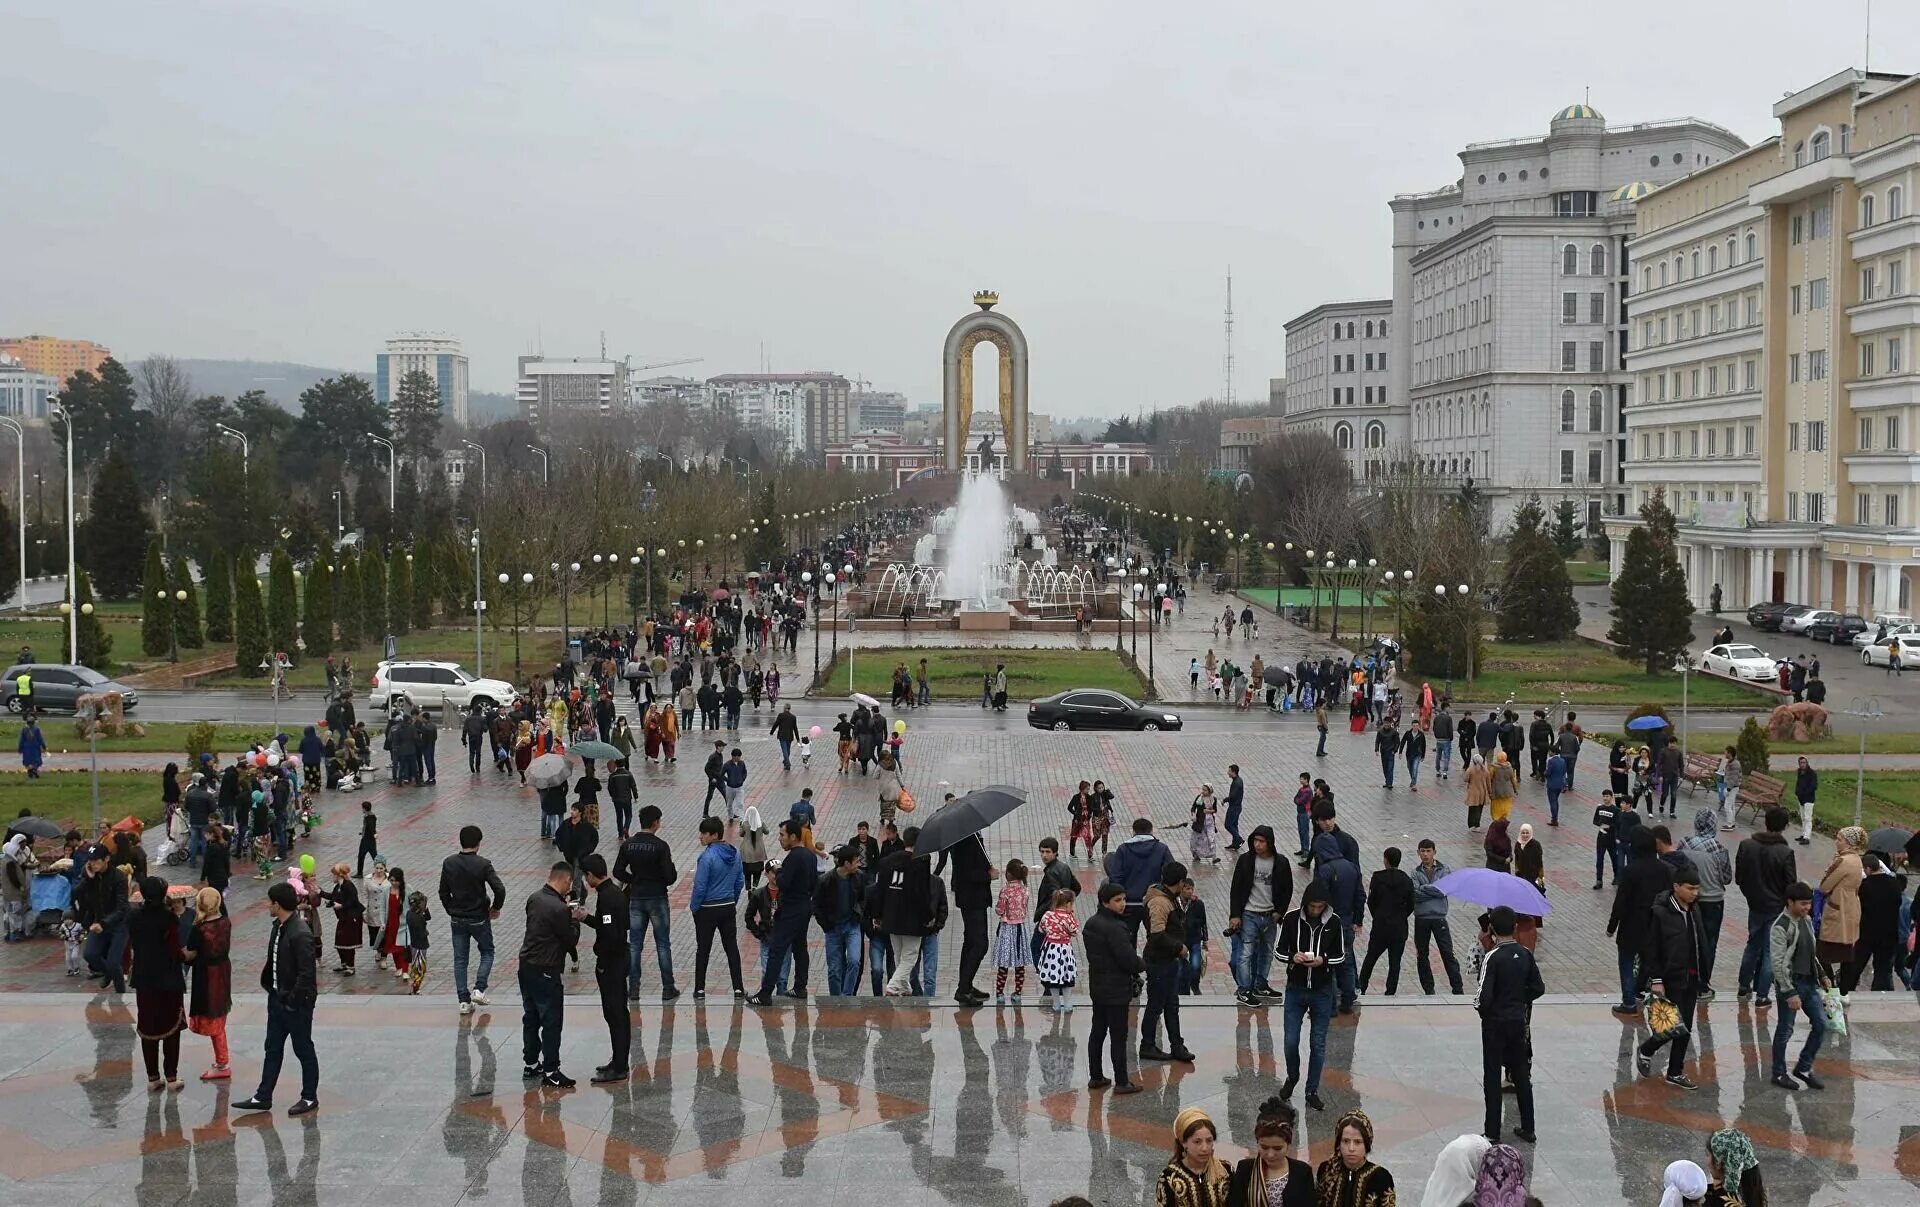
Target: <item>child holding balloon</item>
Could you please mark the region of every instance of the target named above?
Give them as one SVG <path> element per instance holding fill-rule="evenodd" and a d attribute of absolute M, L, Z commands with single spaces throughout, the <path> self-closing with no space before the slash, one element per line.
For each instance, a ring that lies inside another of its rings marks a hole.
<path fill-rule="evenodd" d="M 819 725 L 813 725 L 802 736 L 799 743 L 800 758 L 804 769 L 810 764 L 813 740 L 821 735 L 823 731 Z"/>
<path fill-rule="evenodd" d="M 901 754 L 908 723 L 903 719 L 896 719 L 893 723 L 891 734 L 887 740 L 887 745 L 892 756 L 896 770 L 903 770 L 903 764 Z"/>

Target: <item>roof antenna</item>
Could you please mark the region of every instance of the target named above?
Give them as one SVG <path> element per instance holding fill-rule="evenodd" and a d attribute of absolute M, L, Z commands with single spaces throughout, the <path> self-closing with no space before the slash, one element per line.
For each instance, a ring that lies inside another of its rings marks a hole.
<path fill-rule="evenodd" d="M 1865 44 L 1863 54 L 1863 75 L 1871 75 L 1871 17 L 1872 5 L 1871 0 L 1866 0 L 1865 7 Z"/>

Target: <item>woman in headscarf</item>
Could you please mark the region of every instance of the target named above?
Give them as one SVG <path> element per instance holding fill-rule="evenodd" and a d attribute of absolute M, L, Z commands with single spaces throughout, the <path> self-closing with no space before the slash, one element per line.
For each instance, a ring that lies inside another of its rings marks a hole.
<path fill-rule="evenodd" d="M 187 1022 L 188 1029 L 211 1039 L 214 1064 L 200 1075 L 203 1081 L 229 1080 L 231 1076 L 227 1038 L 227 1017 L 231 1008 L 231 925 L 220 891 L 210 887 L 200 889 L 194 899 L 194 922 L 186 940 L 184 958 L 191 967 L 191 986 Z"/>
<path fill-rule="evenodd" d="M 1497 822 L 1504 820 L 1508 817 L 1517 788 L 1517 771 L 1504 749 L 1495 753 L 1495 760 L 1488 777 L 1488 792 L 1491 817 Z"/>
<path fill-rule="evenodd" d="M 513 764 L 518 774 L 521 785 L 526 786 L 526 771 L 533 757 L 533 733 L 531 721 L 521 720 L 516 728 L 513 749 Z"/>
<path fill-rule="evenodd" d="M 1464 777 L 1465 797 L 1470 832 L 1478 832 L 1481 826 L 1483 812 L 1488 802 L 1489 772 L 1483 756 L 1476 751 L 1472 756 Z"/>
<path fill-rule="evenodd" d="M 179 809 L 183 798 L 183 791 L 178 780 L 179 769 L 177 763 L 169 761 L 163 767 L 161 789 L 162 795 L 164 830 L 168 838 L 172 839 L 175 816 Z"/>
<path fill-rule="evenodd" d="M 1544 871 L 1544 847 L 1537 839 L 1531 823 L 1523 823 L 1517 830 L 1513 848 L 1513 874 L 1533 885 L 1544 894 L 1546 890 Z M 1523 914 L 1517 920 L 1516 939 L 1529 950 L 1533 950 L 1537 939 L 1537 930 L 1543 923 L 1543 917 Z"/>
<path fill-rule="evenodd" d="M 1489 1148 L 1481 1164 L 1471 1200 L 1473 1207 L 1524 1207 L 1530 1201 L 1525 1184 L 1526 1168 L 1521 1154 L 1511 1145 L 1495 1144 Z"/>
<path fill-rule="evenodd" d="M 1492 822 L 1483 841 L 1487 869 L 1503 872 L 1512 872 L 1513 845 L 1509 832 L 1509 821 L 1505 818 L 1498 818 Z"/>
<path fill-rule="evenodd" d="M 1663 1173 L 1662 1194 L 1658 1207 L 1695 1207 L 1702 1202 L 1708 1190 L 1708 1180 L 1702 1168 L 1692 1161 L 1681 1160 L 1670 1163 Z"/>
<path fill-rule="evenodd" d="M 1371 1160 L 1370 1153 L 1374 1138 L 1373 1124 L 1363 1111 L 1350 1111 L 1336 1120 L 1335 1153 L 1320 1164 L 1316 1172 L 1317 1201 L 1320 1207 L 1394 1207 L 1396 1199 L 1392 1174 Z"/>
<path fill-rule="evenodd" d="M 1226 1165 L 1214 1155 L 1218 1131 L 1209 1117 L 1197 1107 L 1189 1107 L 1179 1113 L 1174 1122 L 1172 1157 L 1159 1175 L 1155 1193 L 1156 1207 L 1225 1207 L 1229 1175 Z"/>
<path fill-rule="evenodd" d="M 1312 1167 L 1291 1155 L 1295 1146 L 1296 1113 L 1289 1103 L 1275 1095 L 1262 1103 L 1253 1130 L 1256 1146 L 1256 1155 L 1238 1161 L 1230 1178 L 1226 1200 L 1228 1207 L 1313 1207 L 1316 1198 Z"/>
<path fill-rule="evenodd" d="M 1622 740 L 1616 740 L 1611 747 L 1608 760 L 1610 787 L 1617 800 L 1626 800 L 1628 793 L 1629 783 L 1628 779 L 1629 757 L 1626 743 Z"/>
<path fill-rule="evenodd" d="M 1441 1150 L 1420 1202 L 1420 1207 L 1465 1207 L 1475 1203 L 1477 1181 L 1484 1159 L 1493 1144 L 1484 1135 L 1470 1134 L 1457 1137 Z"/>
<path fill-rule="evenodd" d="M 1756 1155 L 1749 1137 L 1738 1128 L 1728 1127 L 1712 1133 L 1707 1142 L 1711 1180 L 1705 1198 L 1705 1207 L 1766 1207 L 1766 1194 Z"/>
<path fill-rule="evenodd" d="M 150 876 L 140 880 L 141 906 L 131 912 L 127 925 L 128 949 L 134 964 L 129 981 L 136 995 L 136 1027 L 147 1072 L 149 1092 L 158 1092 L 163 1086 L 176 1092 L 184 1088 L 178 1077 L 180 1034 L 186 1016 L 179 915 L 169 901 L 167 883 L 158 876 Z"/>
<path fill-rule="evenodd" d="M 1837 969 L 1837 983 L 1843 996 L 1851 993 L 1859 979 L 1862 965 L 1856 954 L 1860 932 L 1861 911 L 1859 893 L 1864 877 L 1864 867 L 1859 854 L 1867 847 L 1866 833 L 1861 827 L 1849 826 L 1838 831 L 1834 856 L 1817 886 L 1825 897 L 1818 928 L 1817 956 Z"/>
<path fill-rule="evenodd" d="M 0 907 L 4 907 L 4 939 L 8 942 L 25 941 L 29 936 L 31 886 L 35 860 L 30 837 L 24 834 L 16 834 L 9 838 L 0 853 Z"/>

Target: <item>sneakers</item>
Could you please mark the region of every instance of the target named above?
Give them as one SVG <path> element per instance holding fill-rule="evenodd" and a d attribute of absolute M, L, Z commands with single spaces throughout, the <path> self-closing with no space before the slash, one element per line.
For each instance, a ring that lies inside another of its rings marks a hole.
<path fill-rule="evenodd" d="M 696 1002 L 705 1000 L 707 992 L 703 989 L 697 989 L 693 991 L 693 998 Z"/>
<path fill-rule="evenodd" d="M 543 1074 L 544 1070 L 539 1066 L 535 1064 L 527 1064 L 523 1066 L 523 1079 L 530 1080 L 534 1080 L 540 1078 Z"/>
<path fill-rule="evenodd" d="M 662 1003 L 673 1001 L 680 996 L 682 991 L 676 987 L 670 987 L 662 992 L 660 996 Z"/>
<path fill-rule="evenodd" d="M 490 1004 L 485 990 L 476 989 L 471 994 L 470 999 L 473 1004 L 481 1006 L 485 1006 Z"/>
<path fill-rule="evenodd" d="M 1138 1056 L 1141 1061 L 1155 1061 L 1159 1062 L 1170 1061 L 1174 1059 L 1172 1055 L 1155 1047 L 1143 1046 L 1138 1051 Z"/>
<path fill-rule="evenodd" d="M 458 1009 L 460 1014 L 464 1016 L 470 1015 L 474 1013 L 474 1004 L 470 1001 L 464 1001 L 459 1003 Z"/>
<path fill-rule="evenodd" d="M 602 1066 L 593 1073 L 590 1079 L 590 1083 L 596 1085 L 609 1084 L 627 1080 L 630 1071 L 624 1067 Z"/>
<path fill-rule="evenodd" d="M 1824 1084 L 1809 1070 L 1802 1071 L 1796 1070 L 1795 1075 L 1808 1089 L 1817 1090 L 1824 1090 Z"/>
<path fill-rule="evenodd" d="M 1635 1060 L 1635 1065 L 1641 1078 L 1652 1075 L 1652 1059 L 1650 1054 L 1644 1053 L 1636 1053 Z"/>
<path fill-rule="evenodd" d="M 550 1088 L 563 1089 L 571 1089 L 578 1083 L 559 1070 L 555 1069 L 546 1072 L 541 1080 L 541 1084 Z"/>
<path fill-rule="evenodd" d="M 1243 990 L 1235 993 L 1235 1001 L 1241 1005 L 1250 1008 L 1265 1008 L 1266 1002 L 1257 996 L 1251 991 Z"/>
<path fill-rule="evenodd" d="M 1325 1111 L 1325 1104 L 1318 1093 L 1310 1091 L 1305 1096 L 1305 1103 L 1311 1109 L 1317 1111 Z"/>
<path fill-rule="evenodd" d="M 1680 1089 L 1691 1091 L 1697 1089 L 1698 1085 L 1683 1073 L 1668 1074 L 1665 1079 L 1666 1083 Z"/>
<path fill-rule="evenodd" d="M 1529 1144 L 1535 1143 L 1537 1139 L 1536 1131 L 1525 1128 L 1515 1128 L 1510 1133 L 1514 1138 Z"/>
<path fill-rule="evenodd" d="M 1297 1084 L 1297 1078 L 1293 1077 L 1289 1077 L 1282 1085 L 1278 1092 L 1278 1096 L 1284 1101 L 1290 1101 Z"/>
<path fill-rule="evenodd" d="M 1183 1047 L 1176 1047 L 1168 1057 L 1175 1062 L 1191 1064 L 1195 1063 L 1196 1059 L 1193 1053 Z"/>
<path fill-rule="evenodd" d="M 1771 1083 L 1778 1088 L 1790 1091 L 1799 1091 L 1802 1087 L 1799 1082 L 1784 1072 L 1776 1072 L 1771 1079 Z"/>

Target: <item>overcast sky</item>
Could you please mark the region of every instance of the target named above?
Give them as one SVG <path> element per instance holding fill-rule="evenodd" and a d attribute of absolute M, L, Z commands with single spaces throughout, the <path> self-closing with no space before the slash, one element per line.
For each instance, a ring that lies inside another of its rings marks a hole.
<path fill-rule="evenodd" d="M 1222 385 L 1224 274 L 1233 265 L 1238 396 L 1257 398 L 1284 368 L 1283 322 L 1316 303 L 1389 292 L 1388 196 L 1452 182 L 1464 142 L 1543 133 L 1552 111 L 1584 95 L 1614 123 L 1697 115 L 1754 140 L 1771 134 L 1773 100 L 1861 60 L 1864 0 L 1821 6 L 1761 0 L 1726 7 L 1622 0 L 1596 8 L 1513 3 L 1151 4 L 1120 0 L 550 2 L 339 0 L 0 2 L 7 52 L 0 331 L 97 338 L 128 360 L 151 353 L 295 361 L 369 371 L 385 336 L 403 328 L 448 331 L 465 340 L 475 389 L 510 390 L 516 354 L 596 355 L 600 336 L 637 363 L 704 356 L 689 374 L 755 370 L 831 369 L 937 403 L 942 337 L 978 287 L 995 287 L 1031 342 L 1033 409 L 1065 416 L 1118 413 L 1217 395 Z M 1920 4 L 1880 3 L 1874 67 L 1920 71 Z"/>

